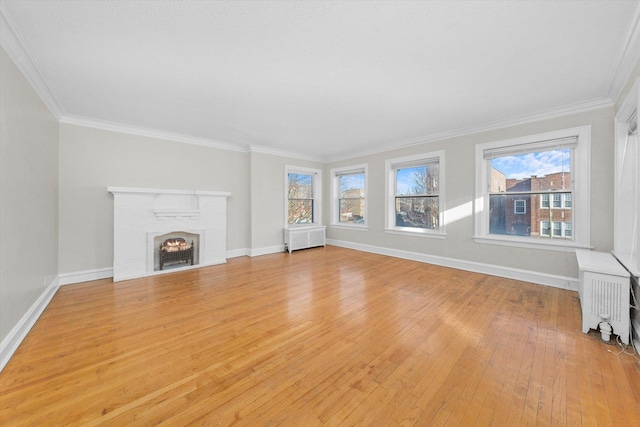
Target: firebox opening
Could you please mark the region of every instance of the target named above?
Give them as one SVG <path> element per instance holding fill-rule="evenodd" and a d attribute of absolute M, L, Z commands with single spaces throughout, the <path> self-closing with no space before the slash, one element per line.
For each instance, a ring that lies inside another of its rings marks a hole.
<path fill-rule="evenodd" d="M 165 270 L 190 266 L 199 264 L 199 234 L 184 232 L 173 232 L 154 237 L 154 271 Z"/>

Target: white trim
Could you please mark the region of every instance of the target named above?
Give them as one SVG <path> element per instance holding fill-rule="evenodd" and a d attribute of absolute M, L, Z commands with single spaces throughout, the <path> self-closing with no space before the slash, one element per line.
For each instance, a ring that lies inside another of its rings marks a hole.
<path fill-rule="evenodd" d="M 306 225 L 322 225 L 322 212 L 323 206 L 322 199 L 323 195 L 322 190 L 322 169 L 295 166 L 291 165 L 285 165 L 284 182 L 284 227 L 295 227 L 297 224 L 288 224 L 288 174 L 291 173 L 311 175 L 313 178 L 313 223 L 309 224 L 298 224 L 303 226 Z"/>
<path fill-rule="evenodd" d="M 393 229 L 385 228 L 385 233 L 392 234 L 426 238 L 445 239 L 447 234 L 443 232 L 439 232 L 429 229 L 415 229 L 398 227 Z"/>
<path fill-rule="evenodd" d="M 578 292 L 579 286 L 578 278 L 569 277 L 554 275 L 532 271 L 456 259 L 382 247 L 355 243 L 331 239 L 327 239 L 327 244 L 352 249 L 409 260 L 426 263 L 468 271 L 501 277 L 569 290 Z"/>
<path fill-rule="evenodd" d="M 44 78 L 40 67 L 33 56 L 26 47 L 27 46 L 13 22 L 8 15 L 4 4 L 0 2 L 0 44 L 43 102 L 58 121 L 64 114 L 64 110 L 58 102 L 51 89 Z"/>
<path fill-rule="evenodd" d="M 148 188 L 126 187 L 116 187 L 108 186 L 107 191 L 113 194 L 161 194 L 184 195 L 196 195 L 209 196 L 228 197 L 232 194 L 229 192 L 217 191 L 195 190 L 164 189 Z M 169 210 L 158 209 L 159 213 L 160 212 Z"/>
<path fill-rule="evenodd" d="M 370 228 L 366 225 L 359 225 L 355 224 L 353 225 L 335 224 L 331 224 L 327 227 L 335 229 L 351 230 L 364 231 L 368 231 Z"/>
<path fill-rule="evenodd" d="M 44 311 L 59 288 L 60 284 L 57 276 L 45 289 L 43 292 L 2 341 L 0 344 L 0 372 L 1 372 L 36 322 L 40 316 Z"/>
<path fill-rule="evenodd" d="M 245 256 L 250 256 L 252 251 L 248 248 L 240 248 L 242 249 L 227 250 L 226 255 L 227 259 Z"/>
<path fill-rule="evenodd" d="M 113 278 L 113 270 L 112 266 L 107 268 L 96 269 L 73 272 L 59 274 L 58 278 L 60 287 L 61 286 L 91 281 L 109 278 Z"/>
<path fill-rule="evenodd" d="M 529 237 L 502 237 L 498 235 L 492 236 L 473 236 L 474 242 L 479 243 L 515 247 L 534 249 L 558 251 L 563 252 L 572 252 L 576 249 L 594 249 L 590 246 L 578 245 L 570 240 L 566 239 L 533 238 Z"/>
<path fill-rule="evenodd" d="M 226 150 L 242 152 L 248 152 L 248 146 L 239 144 L 234 144 L 226 142 L 165 131 L 138 126 L 90 118 L 68 114 L 66 114 L 59 118 L 60 123 L 92 128 L 127 134 L 172 141 Z"/>
<path fill-rule="evenodd" d="M 390 152 L 405 148 L 454 138 L 469 135 L 473 135 L 485 132 L 502 129 L 559 117 L 568 115 L 581 113 L 603 108 L 608 108 L 614 106 L 614 101 L 610 98 L 604 98 L 600 97 L 589 100 L 564 106 L 549 109 L 534 113 L 521 115 L 486 123 L 486 124 L 453 130 L 404 141 L 393 142 L 386 144 L 384 148 L 375 149 L 337 157 L 331 157 L 326 160 L 326 163 L 363 157 L 376 154 Z"/>
<path fill-rule="evenodd" d="M 369 177 L 368 168 L 368 163 L 362 163 L 362 164 L 333 168 L 330 171 L 331 189 L 330 212 L 330 225 L 346 229 L 367 229 L 369 220 L 368 211 L 369 200 L 368 195 L 368 181 Z M 352 171 L 355 173 L 364 173 L 364 222 L 361 224 L 351 224 L 339 222 L 339 213 L 338 198 L 339 200 L 338 176 L 339 174 Z"/>
<path fill-rule="evenodd" d="M 277 245 L 273 246 L 254 249 L 251 249 L 249 257 L 253 257 L 271 254 L 276 253 L 285 252 L 285 248 L 284 244 L 280 245 Z"/>
<path fill-rule="evenodd" d="M 385 160 L 385 232 L 394 232 L 399 234 L 427 236 L 431 237 L 436 236 L 445 236 L 446 218 L 445 219 L 446 203 L 445 161 L 445 149 L 436 151 Z M 438 159 L 439 182 L 438 199 L 439 212 L 438 219 L 438 229 L 425 229 L 405 227 L 397 227 L 395 224 L 395 200 L 396 166 L 403 163 L 414 162 L 422 160 L 428 161 L 435 158 Z"/>
<path fill-rule="evenodd" d="M 557 247 L 576 248 L 590 248 L 590 197 L 591 149 L 591 125 L 578 127 L 519 137 L 510 139 L 477 144 L 475 148 L 476 176 L 476 195 L 474 204 L 475 242 L 502 244 L 508 246 L 535 247 L 540 249 Z M 486 213 L 489 207 L 489 201 L 487 197 L 489 186 L 489 173 L 487 169 L 489 160 L 485 159 L 484 152 L 493 148 L 564 138 L 570 136 L 578 136 L 578 145 L 573 151 L 571 170 L 571 178 L 574 183 L 572 203 L 573 239 L 569 240 L 550 242 L 544 239 L 497 236 L 489 234 L 489 221 Z"/>
<path fill-rule="evenodd" d="M 271 155 L 285 157 L 295 159 L 305 160 L 323 163 L 325 162 L 325 159 L 317 157 L 309 156 L 304 154 L 283 150 L 266 147 L 257 146 L 255 145 L 250 145 L 248 149 L 249 152 L 254 152 L 258 153 Z"/>
<path fill-rule="evenodd" d="M 618 100 L 635 66 L 640 59 L 640 2 L 637 6 L 626 36 L 624 44 L 620 51 L 619 58 L 613 71 L 608 91 L 608 96 L 614 100 Z"/>

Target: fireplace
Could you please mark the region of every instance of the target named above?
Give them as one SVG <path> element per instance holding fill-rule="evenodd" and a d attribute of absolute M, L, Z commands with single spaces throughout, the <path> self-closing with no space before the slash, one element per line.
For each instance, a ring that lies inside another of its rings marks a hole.
<path fill-rule="evenodd" d="M 226 262 L 226 203 L 230 193 L 226 192 L 109 187 L 108 191 L 114 194 L 114 281 L 167 273 L 176 269 L 188 269 L 218 264 Z M 173 241 L 171 250 L 166 250 L 166 257 L 161 256 L 161 247 L 168 239 Z"/>
<path fill-rule="evenodd" d="M 159 271 L 193 265 L 198 265 L 199 261 L 198 251 L 200 236 L 199 234 L 180 231 L 160 235 L 154 237 L 154 258 L 153 262 L 154 266 L 154 271 Z"/>

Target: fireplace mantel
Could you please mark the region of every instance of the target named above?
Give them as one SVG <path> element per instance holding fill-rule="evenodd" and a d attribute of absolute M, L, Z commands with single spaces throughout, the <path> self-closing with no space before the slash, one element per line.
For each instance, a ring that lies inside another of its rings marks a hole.
<path fill-rule="evenodd" d="M 214 191 L 192 190 L 166 189 L 140 188 L 128 187 L 108 187 L 107 190 L 114 195 L 119 194 L 141 194 L 158 195 L 162 194 L 175 195 L 194 195 L 226 197 L 230 196 L 231 192 Z"/>
<path fill-rule="evenodd" d="M 154 271 L 154 237 L 165 233 L 182 232 L 198 234 L 200 243 L 198 265 L 181 268 L 196 268 L 226 262 L 226 202 L 231 193 L 219 191 L 183 190 L 123 187 L 108 187 L 107 189 L 114 197 L 114 281 L 123 280 L 165 273 L 172 270 Z"/>

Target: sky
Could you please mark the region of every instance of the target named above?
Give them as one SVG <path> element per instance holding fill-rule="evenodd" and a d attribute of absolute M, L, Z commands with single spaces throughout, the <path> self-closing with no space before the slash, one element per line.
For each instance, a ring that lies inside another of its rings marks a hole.
<path fill-rule="evenodd" d="M 397 194 L 410 194 L 413 192 L 411 190 L 414 185 L 413 180 L 413 175 L 425 167 L 413 167 L 415 168 L 398 169 L 396 177 Z"/>
<path fill-rule="evenodd" d="M 545 176 L 548 174 L 558 172 L 570 172 L 570 149 L 558 149 L 549 151 L 529 153 L 496 158 L 491 161 L 492 167 L 503 173 L 506 178 L 510 178 L 521 179 L 530 177 L 534 175 L 539 176 Z"/>

